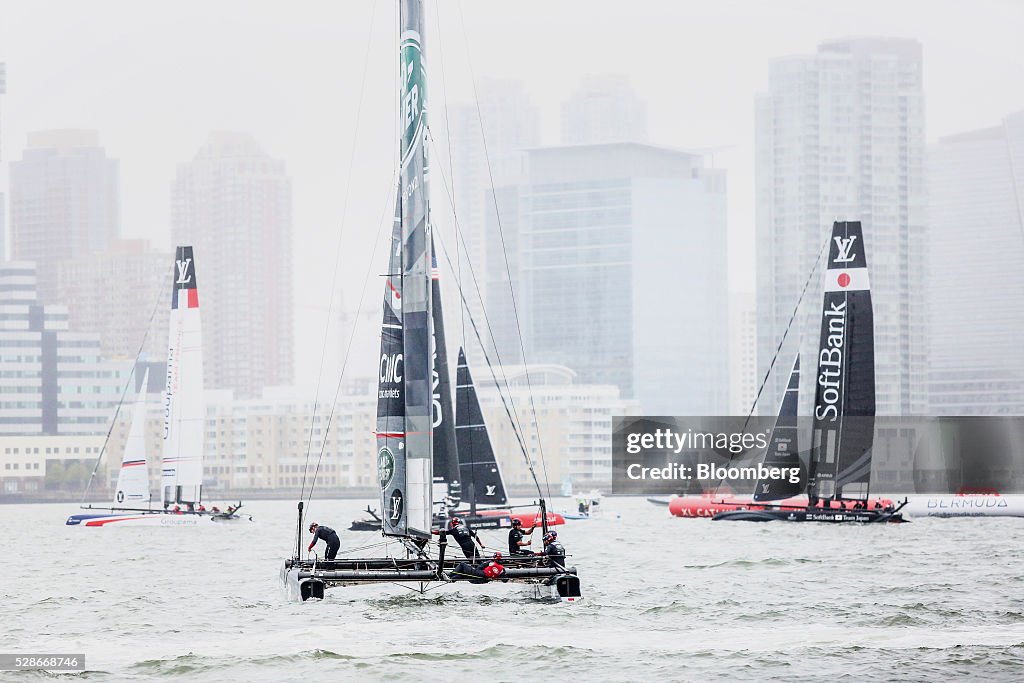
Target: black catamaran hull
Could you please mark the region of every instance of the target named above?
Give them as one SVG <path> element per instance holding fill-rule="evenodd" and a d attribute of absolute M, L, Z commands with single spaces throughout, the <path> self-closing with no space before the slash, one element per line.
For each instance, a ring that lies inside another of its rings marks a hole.
<path fill-rule="evenodd" d="M 711 520 L 716 521 L 746 521 L 759 522 L 776 521 L 799 522 L 849 523 L 898 523 L 907 522 L 899 511 L 845 510 L 829 510 L 825 509 L 809 510 L 741 510 L 720 511 Z"/>
<path fill-rule="evenodd" d="M 441 572 L 436 561 L 396 561 L 391 558 L 379 558 L 375 560 L 338 560 L 320 563 L 286 561 L 281 571 L 281 578 L 287 589 L 290 599 L 303 602 L 312 599 L 323 599 L 327 588 L 386 583 L 440 584 L 449 583 L 496 583 L 534 586 L 538 597 L 551 597 L 567 602 L 582 601 L 580 583 L 574 567 L 565 568 L 534 566 L 507 567 L 501 579 L 481 580 L 458 572 L 459 563 L 453 560 L 444 561 Z"/>

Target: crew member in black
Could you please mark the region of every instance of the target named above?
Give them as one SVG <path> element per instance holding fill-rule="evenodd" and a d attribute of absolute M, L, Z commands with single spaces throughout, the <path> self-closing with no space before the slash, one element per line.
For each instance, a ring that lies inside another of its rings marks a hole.
<path fill-rule="evenodd" d="M 473 562 L 477 562 L 477 550 L 474 539 L 482 549 L 485 545 L 475 531 L 468 527 L 468 525 L 458 517 L 452 517 L 449 523 L 448 534 L 455 539 L 460 546 L 466 558 Z"/>
<path fill-rule="evenodd" d="M 543 536 L 544 548 L 544 553 L 547 557 L 549 566 L 561 569 L 565 569 L 565 559 L 566 553 L 564 548 L 557 540 L 557 531 L 549 531 Z"/>
<path fill-rule="evenodd" d="M 513 518 L 511 522 L 512 526 L 508 535 L 508 541 L 509 553 L 513 555 L 528 555 L 533 553 L 523 548 L 532 544 L 532 540 L 523 540 L 523 536 L 532 534 L 535 528 L 534 526 L 525 531 L 522 528 L 522 521 L 517 518 Z"/>
<path fill-rule="evenodd" d="M 337 533 L 332 528 L 325 526 L 321 526 L 314 522 L 310 524 L 309 532 L 313 534 L 313 538 L 308 547 L 308 551 L 311 551 L 318 540 L 324 540 L 327 544 L 327 548 L 325 554 L 325 559 L 330 560 L 335 559 L 340 547 L 340 539 Z"/>

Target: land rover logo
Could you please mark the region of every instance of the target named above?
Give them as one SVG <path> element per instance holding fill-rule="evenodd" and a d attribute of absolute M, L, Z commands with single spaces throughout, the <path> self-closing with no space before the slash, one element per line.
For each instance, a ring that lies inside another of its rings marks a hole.
<path fill-rule="evenodd" d="M 395 489 L 390 497 L 389 514 L 390 521 L 394 524 L 396 524 L 401 520 L 404 507 L 404 502 L 403 495 L 400 489 Z"/>
<path fill-rule="evenodd" d="M 124 493 L 122 490 L 118 490 L 116 495 L 116 499 L 118 503 L 122 503 L 124 500 Z"/>
<path fill-rule="evenodd" d="M 395 460 L 393 455 L 389 449 L 385 447 L 378 452 L 377 467 L 381 488 L 384 489 L 390 484 L 393 478 L 395 470 Z"/>

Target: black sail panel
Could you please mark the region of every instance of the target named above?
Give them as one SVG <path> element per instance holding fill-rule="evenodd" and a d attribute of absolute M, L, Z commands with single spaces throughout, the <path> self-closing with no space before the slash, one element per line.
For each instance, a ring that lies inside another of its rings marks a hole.
<path fill-rule="evenodd" d="M 792 468 L 800 468 L 797 416 L 798 411 L 800 364 L 798 355 L 792 369 L 786 391 L 782 400 L 777 421 L 771 435 L 764 461 L 765 468 L 783 468 L 788 471 Z M 789 498 L 800 494 L 802 490 L 801 482 L 792 483 L 788 477 L 763 479 L 758 481 L 753 497 L 754 501 L 771 501 Z"/>
<path fill-rule="evenodd" d="M 506 505 L 507 493 L 495 456 L 463 349 L 460 348 L 458 360 L 456 394 L 456 431 L 463 500 L 469 502 L 471 506 Z"/>
<path fill-rule="evenodd" d="M 815 381 L 814 428 L 810 493 L 819 497 L 867 498 L 871 469 L 875 407 L 874 333 L 870 285 L 861 222 L 837 222 L 833 226 L 825 282 L 821 331 Z"/>
<path fill-rule="evenodd" d="M 402 279 L 401 184 L 399 184 L 391 242 L 388 269 L 385 279 L 381 333 L 381 351 L 378 363 L 378 392 L 376 433 L 378 454 L 377 467 L 382 499 L 381 499 L 382 518 L 395 522 L 387 530 L 398 534 L 403 530 L 401 510 L 405 476 L 404 462 L 401 456 L 405 448 L 405 404 L 403 387 L 404 367 L 404 332 L 402 322 Z"/>
<path fill-rule="evenodd" d="M 460 501 L 460 476 L 457 450 L 450 376 L 447 353 L 436 252 L 432 241 L 431 247 L 432 269 L 432 306 L 434 346 L 433 393 L 433 477 L 435 489 L 440 488 L 448 505 L 457 506 Z"/>

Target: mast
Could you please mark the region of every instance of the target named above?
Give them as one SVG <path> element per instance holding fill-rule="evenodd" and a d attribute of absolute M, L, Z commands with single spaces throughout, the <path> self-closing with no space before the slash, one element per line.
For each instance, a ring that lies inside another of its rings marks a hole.
<path fill-rule="evenodd" d="M 502 476 L 495 456 L 467 362 L 464 350 L 459 348 L 456 390 L 456 429 L 460 475 L 465 487 L 465 497 L 470 503 L 471 511 L 475 512 L 477 505 L 507 505 L 507 496 Z"/>
<path fill-rule="evenodd" d="M 428 191 L 428 160 L 425 142 L 426 124 L 426 82 L 423 59 L 423 16 L 421 0 L 400 0 L 400 147 L 401 171 L 392 249 L 385 300 L 377 426 L 378 458 L 384 535 L 426 540 L 430 538 L 432 510 L 432 428 L 433 342 L 431 304 L 431 272 L 428 250 L 430 235 Z"/>
<path fill-rule="evenodd" d="M 114 506 L 138 506 L 144 503 L 150 504 L 151 500 L 147 453 L 145 437 L 146 405 L 146 395 L 149 371 L 146 369 L 134 406 L 128 435 L 125 445 L 115 491 Z"/>
<path fill-rule="evenodd" d="M 798 355 L 795 360 L 784 396 L 780 406 L 779 415 L 771 435 L 768 448 L 763 461 L 766 468 L 800 468 L 797 421 L 799 390 L 800 364 Z M 785 499 L 798 495 L 802 490 L 799 482 L 792 484 L 787 478 L 777 479 L 768 478 L 758 481 L 753 496 L 754 501 L 771 501 Z"/>
<path fill-rule="evenodd" d="M 819 352 L 817 361 L 811 470 L 809 476 L 809 494 L 813 497 L 841 499 L 845 497 L 867 500 L 870 480 L 875 408 L 875 384 L 873 314 L 863 234 L 860 222 L 834 222 L 825 285 Z"/>
<path fill-rule="evenodd" d="M 168 348 L 166 384 L 164 407 L 164 445 L 161 484 L 163 503 L 193 503 L 201 501 L 205 412 L 203 392 L 202 340 L 199 303 L 193 247 L 180 245 L 176 250 L 169 323 L 170 330 Z"/>
<path fill-rule="evenodd" d="M 454 508 L 461 500 L 460 466 L 457 450 L 454 414 L 452 401 L 451 384 L 448 362 L 436 250 L 432 238 L 431 243 L 431 293 L 434 343 L 432 392 L 433 464 L 434 502 L 442 501 Z"/>

